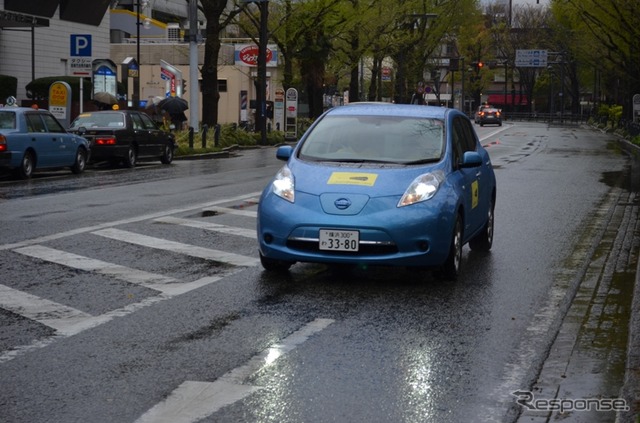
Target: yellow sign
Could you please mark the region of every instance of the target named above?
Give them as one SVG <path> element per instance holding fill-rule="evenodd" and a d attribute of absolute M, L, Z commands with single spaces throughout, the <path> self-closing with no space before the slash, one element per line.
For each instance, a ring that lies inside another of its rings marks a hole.
<path fill-rule="evenodd" d="M 347 172 L 333 172 L 326 184 L 351 185 L 372 186 L 374 185 L 378 175 L 371 173 Z"/>
<path fill-rule="evenodd" d="M 471 186 L 472 196 L 472 208 L 474 208 L 478 206 L 479 198 L 479 189 L 478 191 L 479 186 L 479 182 L 477 180 L 472 182 Z"/>
<path fill-rule="evenodd" d="M 49 105 L 52 106 L 67 107 L 67 103 L 70 93 L 68 87 L 65 83 L 61 82 L 55 82 L 50 86 L 49 97 Z"/>

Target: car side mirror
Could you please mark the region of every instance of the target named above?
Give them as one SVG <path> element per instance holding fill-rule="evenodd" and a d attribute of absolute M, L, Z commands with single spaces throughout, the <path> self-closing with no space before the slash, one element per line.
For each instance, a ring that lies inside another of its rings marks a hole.
<path fill-rule="evenodd" d="M 294 148 L 288 145 L 284 145 L 286 146 L 279 146 L 276 152 L 276 156 L 279 160 L 288 161 L 291 156 L 293 149 Z"/>
<path fill-rule="evenodd" d="M 461 168 L 465 168 L 478 167 L 482 164 L 482 158 L 478 152 L 472 151 L 466 151 L 463 155 L 460 165 Z"/>
<path fill-rule="evenodd" d="M 82 126 L 80 126 L 77 130 L 78 134 L 81 136 L 83 136 L 87 131 L 86 127 Z"/>

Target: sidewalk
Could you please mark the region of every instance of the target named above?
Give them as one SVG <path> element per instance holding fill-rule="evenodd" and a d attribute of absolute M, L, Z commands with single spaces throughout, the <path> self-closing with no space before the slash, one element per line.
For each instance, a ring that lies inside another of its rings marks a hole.
<path fill-rule="evenodd" d="M 639 190 L 618 189 L 601 211 L 607 227 L 602 229 L 601 236 L 593 250 L 589 266 L 580 278 L 575 296 L 537 380 L 531 391 L 542 411 L 524 409 L 517 423 L 541 423 L 560 421 L 564 423 L 640 423 L 640 194 Z M 640 161 L 640 148 L 625 142 L 625 148 Z M 625 407 L 629 407 L 628 411 L 614 411 Z"/>

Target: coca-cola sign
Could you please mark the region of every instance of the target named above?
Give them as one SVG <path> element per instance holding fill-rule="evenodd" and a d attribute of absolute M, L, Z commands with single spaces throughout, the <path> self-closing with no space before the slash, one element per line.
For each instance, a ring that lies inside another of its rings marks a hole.
<path fill-rule="evenodd" d="M 238 61 L 245 65 L 252 66 L 257 66 L 258 62 L 259 48 L 255 45 L 244 46 L 237 54 Z M 268 63 L 273 60 L 273 52 L 267 48 L 266 53 L 266 62 Z"/>

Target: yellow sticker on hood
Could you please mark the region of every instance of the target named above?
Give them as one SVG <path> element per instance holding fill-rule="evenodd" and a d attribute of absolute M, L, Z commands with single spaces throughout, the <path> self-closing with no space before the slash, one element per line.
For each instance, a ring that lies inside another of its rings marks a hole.
<path fill-rule="evenodd" d="M 374 185 L 378 175 L 371 173 L 347 172 L 333 172 L 326 184 L 354 185 L 369 186 Z"/>

